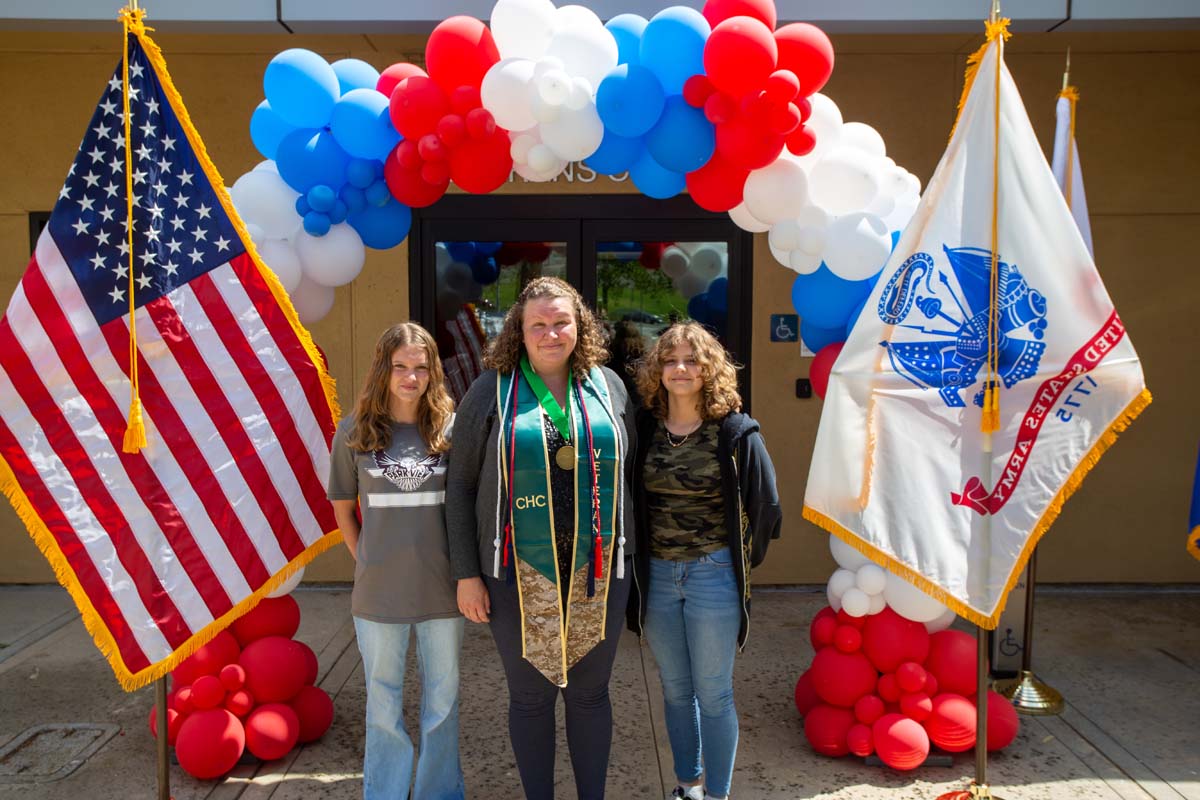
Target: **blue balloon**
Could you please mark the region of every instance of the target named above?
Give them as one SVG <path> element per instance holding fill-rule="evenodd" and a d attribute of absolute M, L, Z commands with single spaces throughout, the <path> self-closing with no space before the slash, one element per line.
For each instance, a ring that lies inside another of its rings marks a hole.
<path fill-rule="evenodd" d="M 626 13 L 614 17 L 604 25 L 616 41 L 618 48 L 618 64 L 639 64 L 639 50 L 641 38 L 648 23 L 646 19 L 636 14 Z"/>
<path fill-rule="evenodd" d="M 332 134 L 326 130 L 301 129 L 294 132 L 283 139 L 279 145 L 276 162 L 281 177 L 295 190 L 304 193 L 316 185 L 323 184 L 338 190 L 346 181 L 346 169 L 350 158 L 336 142 Z"/>
<path fill-rule="evenodd" d="M 819 328 L 832 329 L 844 329 L 850 314 L 871 291 L 870 281 L 848 281 L 837 276 L 823 264 L 814 273 L 798 275 L 792 286 L 792 301 L 795 309 L 802 319 Z"/>
<path fill-rule="evenodd" d="M 665 168 L 681 173 L 687 173 L 700 169 L 712 156 L 716 146 L 714 125 L 708 121 L 702 109 L 692 107 L 678 94 L 667 98 L 661 117 L 645 137 L 648 152 Z"/>
<path fill-rule="evenodd" d="M 708 298 L 708 304 L 709 308 L 716 312 L 722 313 L 726 313 L 728 309 L 728 279 L 724 277 L 719 277 L 710 282 L 705 293 Z"/>
<path fill-rule="evenodd" d="M 377 162 L 361 158 L 352 158 L 347 166 L 346 172 L 347 182 L 352 186 L 365 191 L 378 177 L 375 167 Z"/>
<path fill-rule="evenodd" d="M 337 196 L 330 186 L 324 185 L 318 185 L 311 188 L 307 194 L 308 205 L 314 211 L 322 213 L 329 213 L 337 200 Z"/>
<path fill-rule="evenodd" d="M 704 73 L 703 54 L 705 43 L 711 32 L 710 25 L 700 12 L 684 6 L 672 6 L 656 14 L 649 22 L 643 32 L 639 48 L 639 63 L 653 72 L 658 78 L 667 96 L 682 94 L 684 84 L 689 77 Z"/>
<path fill-rule="evenodd" d="M 630 168 L 631 177 L 635 184 L 642 193 L 656 199 L 665 199 L 675 196 L 685 189 L 685 177 L 683 173 L 669 170 L 657 162 L 648 152 L 644 152 L 640 158 Z"/>
<path fill-rule="evenodd" d="M 347 93 L 356 89 L 367 89 L 374 90 L 381 74 L 372 66 L 366 62 L 358 59 L 347 58 L 334 62 L 331 66 L 338 80 L 340 92 L 343 96 Z"/>
<path fill-rule="evenodd" d="M 347 223 L 353 227 L 367 247 L 380 250 L 389 249 L 401 243 L 407 236 L 411 226 L 411 209 L 393 199 L 382 206 L 368 205 L 348 216 Z"/>
<path fill-rule="evenodd" d="M 256 108 L 252 115 L 250 123 L 250 133 L 252 141 L 258 151 L 267 159 L 274 160 L 281 140 L 296 128 L 282 120 L 273 110 L 265 99 Z"/>
<path fill-rule="evenodd" d="M 359 211 L 367 205 L 365 194 L 362 189 L 350 184 L 344 185 L 339 193 L 340 200 L 345 203 L 349 214 Z"/>
<path fill-rule="evenodd" d="M 447 250 L 453 261 L 468 264 L 472 263 L 478 253 L 474 242 L 470 241 L 454 241 L 445 243 Z"/>
<path fill-rule="evenodd" d="M 807 320 L 802 320 L 800 327 L 800 336 L 803 342 L 812 352 L 816 353 L 829 344 L 840 342 L 846 340 L 846 330 L 842 328 L 829 329 L 817 327 Z"/>
<path fill-rule="evenodd" d="M 639 138 L 630 138 L 619 136 L 606 128 L 600 147 L 583 161 L 586 165 L 599 174 L 614 175 L 630 170 L 633 165 L 644 152 L 644 141 Z"/>
<path fill-rule="evenodd" d="M 493 256 L 500 250 L 504 243 L 502 242 L 492 242 L 476 241 L 475 245 L 477 253 L 486 256 Z"/>
<path fill-rule="evenodd" d="M 321 237 L 325 235 L 329 232 L 331 225 L 330 217 L 326 214 L 315 211 L 311 211 L 303 217 L 303 227 L 306 232 L 313 236 Z"/>
<path fill-rule="evenodd" d="M 378 179 L 365 189 L 365 197 L 368 204 L 378 207 L 385 206 L 392 197 L 385 181 Z"/>
<path fill-rule="evenodd" d="M 348 154 L 357 158 L 384 160 L 402 139 L 395 129 L 390 116 L 388 98 L 373 89 L 354 89 L 341 97 L 334 106 L 331 116 L 330 128 L 337 141 Z"/>
<path fill-rule="evenodd" d="M 603 79 L 597 91 L 596 100 L 597 111 L 606 128 L 619 135 L 632 138 L 646 134 L 658 121 L 663 112 L 665 97 L 661 84 L 651 71 L 638 65 L 620 65 Z"/>
<path fill-rule="evenodd" d="M 707 322 L 710 316 L 710 311 L 708 303 L 708 298 L 706 293 L 700 293 L 689 299 L 687 306 L 687 312 L 689 317 L 694 320 L 703 324 Z"/>
<path fill-rule="evenodd" d="M 328 215 L 332 224 L 339 224 L 346 221 L 349 213 L 347 204 L 344 201 L 337 199 L 328 213 Z"/>
<path fill-rule="evenodd" d="M 495 282 L 500 277 L 500 268 L 495 259 L 490 256 L 480 254 L 471 262 L 470 267 L 473 279 L 479 284 L 483 286 L 489 285 Z"/>
<path fill-rule="evenodd" d="M 306 215 L 312 210 L 308 202 L 306 195 L 301 194 L 296 200 L 295 205 L 295 209 L 298 215 L 302 217 Z"/>
<path fill-rule="evenodd" d="M 299 48 L 284 50 L 272 58 L 265 71 L 263 81 L 265 96 L 271 107 L 282 120 L 297 128 L 320 128 L 328 123 L 334 106 L 341 93 L 337 75 L 325 59 L 311 51 Z"/>

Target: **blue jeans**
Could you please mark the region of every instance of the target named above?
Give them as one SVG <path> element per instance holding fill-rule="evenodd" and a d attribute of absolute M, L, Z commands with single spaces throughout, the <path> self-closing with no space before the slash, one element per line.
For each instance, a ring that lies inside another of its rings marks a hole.
<path fill-rule="evenodd" d="M 420 750 L 411 797 L 415 800 L 463 800 L 465 792 L 458 747 L 459 693 L 459 661 L 464 629 L 464 617 L 429 620 L 412 624 L 379 623 L 354 617 L 354 624 L 365 673 L 367 693 L 363 794 L 365 800 L 402 800 L 408 796 L 413 777 L 414 746 L 403 724 L 403 690 L 407 652 L 411 631 L 416 633 L 418 666 L 422 681 Z"/>
<path fill-rule="evenodd" d="M 728 548 L 690 561 L 673 561 L 651 558 L 645 632 L 659 669 L 664 693 L 665 719 L 673 754 L 676 777 L 682 783 L 693 783 L 704 774 L 707 793 L 728 797 L 738 741 L 738 721 L 733 696 L 732 674 L 741 618 L 741 602 Z"/>

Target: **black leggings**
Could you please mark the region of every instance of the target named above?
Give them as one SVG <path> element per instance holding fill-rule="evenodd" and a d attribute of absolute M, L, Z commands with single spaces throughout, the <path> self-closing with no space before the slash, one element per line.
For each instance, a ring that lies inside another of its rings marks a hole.
<path fill-rule="evenodd" d="M 551 800 L 554 796 L 554 775 L 556 740 L 555 704 L 560 690 L 522 657 L 521 625 L 517 586 L 484 576 L 491 603 L 490 627 L 504 667 L 510 696 L 509 715 L 510 738 L 527 800 Z M 567 741 L 579 800 L 603 800 L 611 743 L 613 718 L 608 685 L 624 620 L 633 566 L 627 559 L 624 580 L 612 580 L 608 595 L 605 639 L 567 671 L 567 686 L 561 689 L 565 704 Z"/>

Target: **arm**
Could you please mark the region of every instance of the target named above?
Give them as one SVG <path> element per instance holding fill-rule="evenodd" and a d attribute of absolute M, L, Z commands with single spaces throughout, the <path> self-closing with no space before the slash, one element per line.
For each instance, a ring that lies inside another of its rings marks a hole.
<path fill-rule="evenodd" d="M 337 427 L 331 446 L 330 465 L 327 486 L 327 495 L 333 507 L 335 518 L 344 540 L 353 558 L 357 559 L 357 548 L 362 526 L 357 515 L 358 493 L 358 475 L 355 455 L 346 444 L 347 429 L 345 422 Z"/>
<path fill-rule="evenodd" d="M 774 467 L 766 448 L 764 440 L 760 433 L 754 432 L 747 437 L 743 445 L 746 449 L 746 469 L 744 495 L 746 510 L 749 517 L 752 538 L 751 565 L 758 566 L 764 560 L 770 540 L 780 538 L 782 517 Z"/>
<path fill-rule="evenodd" d="M 361 526 L 357 517 L 357 500 L 334 500 L 332 503 L 336 520 L 346 545 L 352 557 L 356 559 L 357 549 Z"/>
<path fill-rule="evenodd" d="M 472 384 L 456 412 L 452 453 L 447 474 L 445 514 L 452 578 L 458 581 L 457 590 L 459 610 L 473 622 L 487 622 L 490 611 L 490 602 L 482 580 L 479 560 L 478 523 L 476 516 L 476 500 L 487 447 L 487 438 L 491 429 L 488 419 L 494 405 L 495 373 L 486 373 Z"/>

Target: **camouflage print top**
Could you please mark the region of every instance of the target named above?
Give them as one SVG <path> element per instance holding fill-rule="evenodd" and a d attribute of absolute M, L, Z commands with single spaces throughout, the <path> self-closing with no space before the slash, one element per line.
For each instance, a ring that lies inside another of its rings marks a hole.
<path fill-rule="evenodd" d="M 674 446 L 668 440 L 664 424 L 660 421 L 656 426 L 647 453 L 643 475 L 650 531 L 651 555 L 656 558 L 678 561 L 692 560 L 728 547 L 717 445 L 720 422 L 706 421 L 680 445 Z"/>

